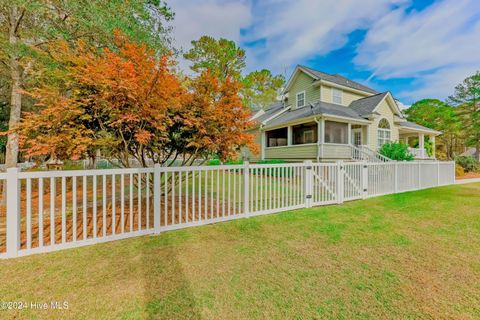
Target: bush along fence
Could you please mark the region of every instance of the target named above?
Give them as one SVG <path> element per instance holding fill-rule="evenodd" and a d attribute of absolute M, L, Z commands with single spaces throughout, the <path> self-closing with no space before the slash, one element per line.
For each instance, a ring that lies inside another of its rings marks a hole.
<path fill-rule="evenodd" d="M 8 258 L 69 248 L 170 230 L 295 209 L 323 205 L 399 192 L 415 190 L 455 183 L 455 162 L 354 162 L 314 163 L 306 161 L 302 163 L 272 164 L 253 164 L 187 167 L 164 167 L 124 169 L 29 172 L 22 172 L 15 168 L 0 174 L 0 181 L 6 189 L 6 204 L 0 206 L 0 258 Z"/>

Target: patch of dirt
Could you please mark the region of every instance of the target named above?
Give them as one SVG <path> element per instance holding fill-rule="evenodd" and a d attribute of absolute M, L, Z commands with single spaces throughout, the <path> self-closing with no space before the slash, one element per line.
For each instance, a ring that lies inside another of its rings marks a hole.
<path fill-rule="evenodd" d="M 461 176 L 457 176 L 456 179 L 462 180 L 463 179 L 467 179 L 480 178 L 480 173 L 478 172 L 468 172 Z"/>

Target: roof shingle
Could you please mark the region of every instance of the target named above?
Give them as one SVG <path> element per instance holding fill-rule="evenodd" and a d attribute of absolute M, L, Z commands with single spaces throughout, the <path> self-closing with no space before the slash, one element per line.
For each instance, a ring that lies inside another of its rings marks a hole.
<path fill-rule="evenodd" d="M 299 108 L 286 112 L 275 118 L 271 120 L 266 124 L 267 128 L 289 122 L 295 120 L 305 118 L 310 116 L 319 115 L 326 115 L 344 117 L 352 119 L 361 120 L 366 120 L 358 115 L 356 111 L 348 107 L 338 105 L 324 102 L 318 102 L 314 104 Z"/>
<path fill-rule="evenodd" d="M 398 125 L 401 127 L 415 129 L 427 131 L 435 133 L 441 133 L 441 132 L 418 124 L 413 122 L 407 121 L 403 121 L 398 123 Z"/>
<path fill-rule="evenodd" d="M 327 81 L 334 83 L 351 88 L 358 90 L 364 91 L 370 93 L 375 94 L 379 93 L 373 89 L 354 81 L 337 74 L 329 74 L 300 65 L 300 67 L 305 69 L 315 76 L 319 79 Z"/>
<path fill-rule="evenodd" d="M 388 93 L 389 92 L 386 92 L 382 93 L 371 96 L 357 100 L 354 101 L 348 106 L 358 112 L 358 114 L 364 117 L 365 117 L 373 113 L 373 112 L 376 107 Z"/>

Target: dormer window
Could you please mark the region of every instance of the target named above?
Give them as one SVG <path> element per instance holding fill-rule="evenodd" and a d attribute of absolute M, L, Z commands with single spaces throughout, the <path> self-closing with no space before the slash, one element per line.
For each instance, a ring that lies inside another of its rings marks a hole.
<path fill-rule="evenodd" d="M 342 104 L 342 90 L 334 88 L 332 88 L 332 102 L 335 104 Z"/>
<path fill-rule="evenodd" d="M 305 91 L 303 91 L 296 94 L 296 108 L 305 106 Z"/>

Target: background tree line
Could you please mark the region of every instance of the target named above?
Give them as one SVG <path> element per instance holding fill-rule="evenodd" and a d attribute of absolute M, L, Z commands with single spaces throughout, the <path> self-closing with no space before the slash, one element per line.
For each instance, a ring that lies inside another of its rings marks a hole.
<path fill-rule="evenodd" d="M 213 154 L 225 158 L 234 156 L 236 149 L 251 142 L 251 137 L 244 133 L 247 127 L 250 110 L 262 108 L 274 101 L 285 80 L 282 76 L 272 75 L 269 70 L 260 70 L 245 74 L 245 52 L 232 41 L 205 36 L 192 42 L 192 49 L 184 53 L 173 47 L 170 28 L 166 27 L 169 20 L 174 19 L 174 14 L 165 2 L 157 0 L 109 0 L 13 0 L 0 3 L 0 129 L 5 133 L 0 139 L 0 147 L 6 158 L 6 167 L 16 167 L 20 150 L 24 157 L 69 159 L 93 156 L 99 149 L 104 155 L 117 159 L 125 166 L 129 165 L 128 159 L 132 157 L 145 164 L 145 158 L 153 158 L 156 162 L 165 163 L 167 158 L 180 157 L 188 164 L 193 158 L 202 158 Z M 190 61 L 192 74 L 187 76 L 177 67 L 176 60 L 181 56 Z"/>
<path fill-rule="evenodd" d="M 456 86 L 452 95 L 444 101 L 436 99 L 426 99 L 415 102 L 411 107 L 405 110 L 406 115 L 408 120 L 442 132 L 437 141 L 437 157 L 448 159 L 454 159 L 460 154 L 464 152 L 466 147 L 475 147 L 478 153 L 480 150 L 480 72 L 477 71 L 475 74 L 467 78 L 461 83 Z"/>

